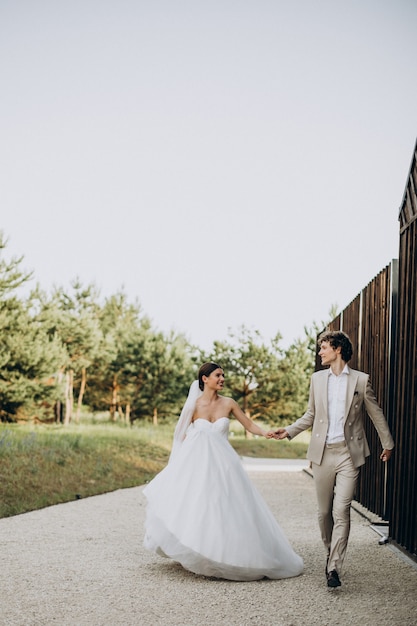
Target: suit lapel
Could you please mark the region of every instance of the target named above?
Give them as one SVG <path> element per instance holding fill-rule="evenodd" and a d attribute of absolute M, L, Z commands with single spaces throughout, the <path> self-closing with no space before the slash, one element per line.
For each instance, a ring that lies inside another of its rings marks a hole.
<path fill-rule="evenodd" d="M 348 379 L 346 396 L 345 415 L 345 422 L 348 416 L 353 400 L 355 391 L 358 378 L 358 373 L 350 369 L 349 372 Z"/>
<path fill-rule="evenodd" d="M 320 394 L 323 406 L 323 414 L 327 416 L 328 414 L 328 390 L 329 370 L 327 369 L 322 371 L 324 372 L 323 373 L 321 377 L 321 385 Z"/>

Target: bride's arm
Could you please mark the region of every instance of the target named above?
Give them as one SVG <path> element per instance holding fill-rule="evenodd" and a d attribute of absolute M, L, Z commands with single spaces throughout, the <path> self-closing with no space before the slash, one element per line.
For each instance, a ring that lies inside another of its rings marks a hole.
<path fill-rule="evenodd" d="M 234 400 L 230 399 L 231 405 L 230 411 L 237 420 L 242 424 L 245 429 L 255 435 L 259 435 L 261 436 L 268 437 L 269 433 L 260 427 L 252 420 L 246 416 L 239 406 Z"/>

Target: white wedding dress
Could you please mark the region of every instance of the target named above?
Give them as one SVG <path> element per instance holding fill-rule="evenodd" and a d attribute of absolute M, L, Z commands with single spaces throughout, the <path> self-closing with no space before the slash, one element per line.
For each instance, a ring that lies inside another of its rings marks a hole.
<path fill-rule="evenodd" d="M 247 581 L 267 578 L 276 579 L 297 576 L 303 571 L 303 560 L 294 551 L 263 498 L 251 482 L 237 454 L 228 442 L 229 418 L 223 417 L 212 423 L 204 419 L 198 419 L 188 426 L 185 439 L 179 452 L 168 464 L 145 488 L 143 492 L 147 499 L 144 546 L 148 549 L 180 563 L 185 569 L 200 575 L 238 581 Z"/>

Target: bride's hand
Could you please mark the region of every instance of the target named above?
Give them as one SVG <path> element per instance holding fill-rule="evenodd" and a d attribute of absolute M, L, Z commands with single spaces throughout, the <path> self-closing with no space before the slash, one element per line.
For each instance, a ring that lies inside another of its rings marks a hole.
<path fill-rule="evenodd" d="M 288 432 L 283 428 L 279 428 L 275 431 L 274 432 L 274 438 L 281 440 L 287 438 L 288 438 Z"/>

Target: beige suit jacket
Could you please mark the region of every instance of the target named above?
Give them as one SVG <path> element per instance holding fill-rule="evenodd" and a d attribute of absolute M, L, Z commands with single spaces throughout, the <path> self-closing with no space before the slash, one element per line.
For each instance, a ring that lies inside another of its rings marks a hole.
<path fill-rule="evenodd" d="M 369 375 L 349 368 L 346 401 L 344 426 L 345 440 L 355 467 L 359 467 L 365 463 L 366 457 L 370 455 L 368 443 L 365 436 L 362 407 L 364 406 L 378 433 L 383 449 L 393 449 L 394 443 L 387 422 L 381 409 L 378 404 L 373 390 L 369 382 Z M 309 401 L 306 413 L 294 423 L 286 428 L 291 439 L 301 432 L 312 426 L 312 435 L 310 444 L 308 449 L 307 458 L 315 464 L 321 463 L 325 447 L 328 424 L 328 387 L 329 369 L 314 372 L 311 379 Z"/>

